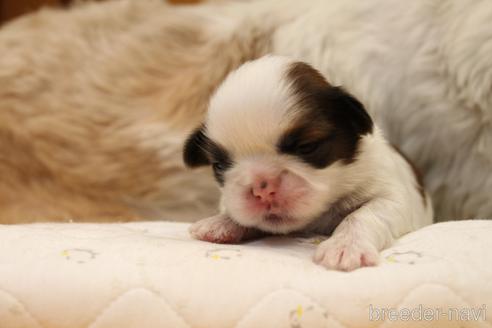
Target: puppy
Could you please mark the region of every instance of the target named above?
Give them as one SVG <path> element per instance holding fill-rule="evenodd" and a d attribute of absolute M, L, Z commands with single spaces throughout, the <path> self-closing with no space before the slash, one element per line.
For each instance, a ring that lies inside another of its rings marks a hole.
<path fill-rule="evenodd" d="M 197 239 L 219 243 L 237 243 L 262 233 L 283 234 L 294 232 L 320 233 L 332 236 L 319 245 L 314 256 L 314 261 L 328 268 L 348 271 L 364 266 L 372 266 L 378 263 L 379 251 L 391 245 L 395 238 L 432 222 L 432 205 L 410 164 L 387 142 L 360 102 L 340 87 L 331 86 L 318 71 L 307 64 L 283 57 L 267 56 L 245 64 L 229 75 L 211 98 L 205 123 L 187 139 L 184 149 L 184 161 L 190 167 L 211 165 L 222 192 L 220 214 L 197 222 L 190 227 L 190 234 Z"/>

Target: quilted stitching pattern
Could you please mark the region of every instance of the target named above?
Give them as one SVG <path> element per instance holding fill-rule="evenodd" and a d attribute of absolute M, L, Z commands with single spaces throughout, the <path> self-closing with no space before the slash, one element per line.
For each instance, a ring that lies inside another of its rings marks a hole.
<path fill-rule="evenodd" d="M 382 264 L 375 268 L 365 268 L 349 273 L 328 271 L 312 263 L 311 256 L 322 237 L 304 238 L 291 238 L 272 237 L 242 245 L 219 245 L 189 240 L 186 224 L 152 222 L 121 224 L 40 224 L 17 226 L 0 226 L 0 327 L 70 328 L 75 327 L 105 328 L 156 327 L 334 327 L 338 328 L 359 327 L 492 327 L 492 320 L 486 316 L 479 321 L 449 321 L 447 317 L 438 317 L 439 321 L 370 321 L 369 306 L 377 308 L 413 309 L 419 306 L 443 309 L 492 308 L 492 255 L 489 251 L 492 247 L 492 221 L 463 221 L 437 224 L 407 235 L 381 254 Z"/>

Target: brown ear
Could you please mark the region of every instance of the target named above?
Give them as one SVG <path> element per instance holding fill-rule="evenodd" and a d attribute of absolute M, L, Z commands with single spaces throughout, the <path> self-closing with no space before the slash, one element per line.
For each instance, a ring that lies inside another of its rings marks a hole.
<path fill-rule="evenodd" d="M 306 63 L 300 62 L 296 62 L 291 67 L 288 73 L 288 77 L 293 83 L 294 90 L 298 97 L 300 102 L 307 106 L 320 109 L 329 119 L 337 124 L 342 123 L 346 123 L 351 130 L 358 135 L 364 135 L 372 132 L 373 126 L 372 120 L 362 104 L 353 96 L 342 88 L 333 86 L 328 83 L 321 73 Z"/>
<path fill-rule="evenodd" d="M 184 163 L 189 167 L 197 167 L 211 164 L 207 154 L 208 139 L 204 131 L 204 126 L 200 126 L 190 135 L 186 141 L 184 146 L 183 157 Z"/>
<path fill-rule="evenodd" d="M 363 135 L 367 134 L 372 133 L 373 129 L 373 122 L 370 116 L 360 101 L 346 91 L 341 87 L 332 87 L 329 91 L 330 96 L 335 102 L 339 106 L 338 110 L 337 115 L 343 115 L 350 124 L 355 132 L 359 135 Z"/>

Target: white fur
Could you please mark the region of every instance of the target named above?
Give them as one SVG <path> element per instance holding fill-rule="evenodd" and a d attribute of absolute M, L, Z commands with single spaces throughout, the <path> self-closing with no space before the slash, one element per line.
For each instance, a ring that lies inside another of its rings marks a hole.
<path fill-rule="evenodd" d="M 244 232 L 238 225 L 231 224 L 231 220 L 244 227 L 252 227 L 272 233 L 285 233 L 301 230 L 328 233 L 328 226 L 334 218 L 324 216 L 328 206 L 334 205 L 338 200 L 347 195 L 354 198 L 358 208 L 350 213 L 335 230 L 332 237 L 320 245 L 315 256 L 316 261 L 329 268 L 351 270 L 364 265 L 376 265 L 379 251 L 391 245 L 395 238 L 432 222 L 432 207 L 428 195 L 424 201 L 418 189 L 416 178 L 410 166 L 386 141 L 378 128 L 361 138 L 357 158 L 352 164 L 344 164 L 338 161 L 322 169 L 313 168 L 292 156 L 279 154 L 276 148 L 277 143 L 294 118 L 301 116 L 306 112 L 296 107 L 295 95 L 286 77 L 287 69 L 293 61 L 285 58 L 265 57 L 244 65 L 230 75 L 219 88 L 211 100 L 208 115 L 205 123 L 207 134 L 212 141 L 222 145 L 231 155 L 235 164 L 225 172 L 225 183 L 223 189 L 221 214 L 197 223 L 190 229 L 196 238 L 212 241 L 223 241 L 223 234 L 234 234 L 228 239 L 238 241 Z M 289 184 L 285 193 L 301 191 L 292 201 L 294 209 L 281 212 L 293 220 L 274 224 L 264 220 L 262 214 L 255 215 L 245 207 L 246 199 L 243 193 L 250 188 L 258 171 L 275 176 L 280 172 L 286 172 L 282 180 Z M 235 227 L 218 229 L 221 223 L 226 227 Z"/>
<path fill-rule="evenodd" d="M 275 151 L 272 147 L 279 134 L 290 122 L 290 118 L 286 114 L 292 106 L 292 99 L 289 95 L 289 86 L 282 77 L 283 70 L 286 64 L 291 62 L 287 57 L 267 56 L 260 63 L 253 61 L 245 64 L 229 75 L 220 87 L 220 91 L 215 94 L 211 99 L 207 116 L 207 126 L 211 137 L 216 140 L 221 140 L 228 149 L 242 153 L 255 151 L 254 147 L 270 147 L 270 152 Z M 241 131 L 241 135 L 233 134 L 237 137 L 231 141 L 229 137 L 236 131 Z"/>

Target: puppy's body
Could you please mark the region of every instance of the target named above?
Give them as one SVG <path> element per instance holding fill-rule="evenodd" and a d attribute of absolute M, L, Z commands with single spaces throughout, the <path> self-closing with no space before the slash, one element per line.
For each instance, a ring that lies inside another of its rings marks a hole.
<path fill-rule="evenodd" d="M 227 78 L 212 97 L 205 124 L 190 137 L 185 148 L 184 160 L 192 167 L 212 163 L 217 181 L 222 185 L 222 208 L 220 215 L 195 223 L 190 230 L 196 238 L 217 242 L 236 242 L 251 235 L 253 229 L 271 233 L 287 233 L 295 231 L 315 232 L 334 235 L 319 246 L 315 259 L 330 268 L 351 270 L 362 265 L 372 265 L 377 262 L 378 252 L 392 243 L 393 239 L 432 222 L 432 208 L 429 199 L 418 182 L 410 165 L 386 141 L 358 101 L 343 90 L 329 85 L 319 73 L 307 65 L 287 58 L 270 56 L 245 64 Z"/>
<path fill-rule="evenodd" d="M 491 63 L 492 29 L 489 23 L 492 9 L 488 0 L 418 0 L 405 2 L 386 0 L 366 2 L 355 0 L 310 1 L 272 0 L 172 8 L 159 0 L 147 1 L 120 0 L 90 4 L 66 11 L 44 10 L 3 26 L 0 33 L 0 223 L 9 223 L 48 220 L 102 220 L 157 219 L 188 220 L 213 213 L 219 194 L 208 170 L 188 171 L 181 162 L 181 146 L 186 136 L 204 117 L 207 102 L 212 92 L 228 73 L 243 62 L 270 53 L 292 56 L 316 66 L 334 85 L 342 85 L 364 103 L 374 119 L 390 141 L 405 151 L 421 171 L 436 206 L 437 220 L 492 217 L 492 204 L 489 200 L 492 188 Z"/>

